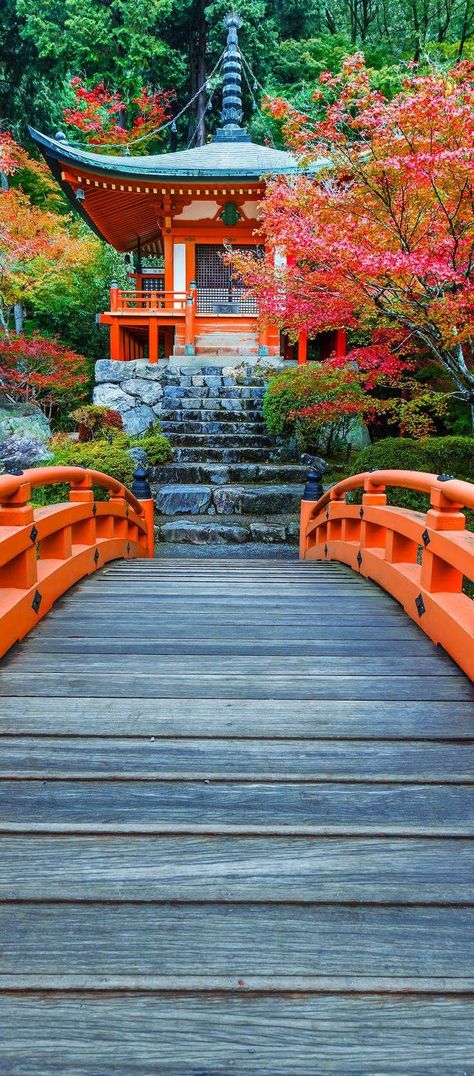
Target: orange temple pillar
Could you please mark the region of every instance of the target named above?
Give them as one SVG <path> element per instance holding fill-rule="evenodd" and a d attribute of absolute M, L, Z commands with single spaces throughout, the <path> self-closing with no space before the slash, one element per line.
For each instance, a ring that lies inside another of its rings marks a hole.
<path fill-rule="evenodd" d="M 298 357 L 297 359 L 298 365 L 307 364 L 307 357 L 308 337 L 307 332 L 303 331 L 299 334 L 298 343 Z"/>
<path fill-rule="evenodd" d="M 336 357 L 344 357 L 347 353 L 347 334 L 345 330 L 341 329 L 336 331 L 336 343 L 335 347 Z"/>

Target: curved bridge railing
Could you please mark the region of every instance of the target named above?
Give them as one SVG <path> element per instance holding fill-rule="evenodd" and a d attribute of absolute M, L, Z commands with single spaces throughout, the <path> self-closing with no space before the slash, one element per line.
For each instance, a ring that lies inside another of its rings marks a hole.
<path fill-rule="evenodd" d="M 301 506 L 300 559 L 340 560 L 359 573 L 375 581 L 396 599 L 434 642 L 442 645 L 469 677 L 474 678 L 474 603 L 465 591 L 465 583 L 474 579 L 474 534 L 466 530 L 466 521 L 463 508 L 474 509 L 474 485 L 448 476 L 399 470 L 381 470 L 359 474 L 337 483 L 317 500 L 317 475 L 310 476 Z M 386 487 L 400 487 L 425 493 L 430 496 L 430 509 L 425 513 L 387 505 Z M 346 493 L 363 489 L 362 504 L 347 503 Z"/>
<path fill-rule="evenodd" d="M 152 557 L 154 541 L 153 518 L 153 502 L 146 484 L 142 488 L 145 498 L 139 499 L 117 480 L 101 472 L 77 467 L 62 466 L 31 469 L 20 473 L 0 475 L 0 656 L 25 635 L 48 611 L 56 599 L 75 583 L 110 560 L 118 558 Z M 67 483 L 70 488 L 68 501 L 34 508 L 30 502 L 32 489 Z M 109 494 L 107 501 L 95 500 L 94 486 L 104 488 Z"/>

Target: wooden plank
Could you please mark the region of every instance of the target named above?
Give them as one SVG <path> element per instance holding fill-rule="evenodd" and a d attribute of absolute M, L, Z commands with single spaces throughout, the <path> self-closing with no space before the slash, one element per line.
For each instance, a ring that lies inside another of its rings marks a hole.
<path fill-rule="evenodd" d="M 281 902 L 383 904 L 415 904 L 430 902 L 443 905 L 474 902 L 474 842 L 465 840 L 349 838 L 343 839 L 178 836 L 158 837 L 71 837 L 57 836 L 0 838 L 0 901 L 49 900 L 122 902 L 133 901 Z"/>
<path fill-rule="evenodd" d="M 429 784 L 339 784 L 332 782 L 314 784 L 262 782 L 258 783 L 183 781 L 178 782 L 86 781 L 2 781 L 0 785 L 0 831 L 125 832 L 188 832 L 284 833 L 406 835 L 472 835 L 474 830 L 474 798 L 472 786 Z"/>
<path fill-rule="evenodd" d="M 41 904 L 28 903 L 0 905 L 0 975 L 10 978 L 12 990 L 17 976 L 63 976 L 65 987 L 70 975 L 111 976 L 195 975 L 235 975 L 236 981 L 249 975 L 290 977 L 327 975 L 436 977 L 467 978 L 472 975 L 474 928 L 474 909 L 462 907 L 367 906 L 226 904 L 98 904 Z"/>
<path fill-rule="evenodd" d="M 378 1076 L 382 1073 L 416 1076 L 443 1076 L 472 1072 L 472 1023 L 474 1011 L 473 1000 L 458 998 L 381 997 L 373 994 L 362 997 L 318 996 L 249 996 L 241 992 L 241 997 L 223 995 L 95 997 L 5 997 L 0 1000 L 3 1042 L 0 1046 L 0 1068 L 11 1076 L 90 1076 L 97 1072 L 118 1076 L 204 1073 L 257 1073 L 261 1076 L 294 1075 L 296 1057 L 298 1076 L 313 1076 L 320 1073 Z"/>
<path fill-rule="evenodd" d="M 464 676 L 380 676 L 375 679 L 371 676 L 301 676 L 290 679 L 285 675 L 248 676 L 209 675 L 191 676 L 123 674 L 115 667 L 106 674 L 77 674 L 72 661 L 67 671 L 44 673 L 40 670 L 22 673 L 20 661 L 17 669 L 12 666 L 0 676 L 0 696 L 37 697 L 41 696 L 109 698 L 112 685 L 119 696 L 139 700 L 144 698 L 229 699 L 237 695 L 243 699 L 282 699 L 343 700 L 426 701 L 427 696 L 436 701 L 450 700 L 454 703 L 474 699 L 474 690 Z"/>
<path fill-rule="evenodd" d="M 206 655 L 184 654 L 176 651 L 175 655 L 151 654 L 120 654 L 120 675 L 168 677 L 180 675 L 186 678 L 203 677 L 216 675 L 243 678 L 259 675 L 264 679 L 275 670 L 274 656 L 241 655 L 233 650 L 230 655 Z M 310 660 L 300 655 L 287 655 L 280 665 L 281 676 L 289 680 L 294 678 L 315 679 L 324 676 L 349 676 L 353 673 L 356 663 L 353 656 L 346 653 L 338 656 L 313 654 Z M 449 656 L 433 652 L 419 656 L 401 656 L 397 653 L 396 665 L 393 671 L 396 676 L 452 677 L 461 681 L 460 671 Z M 57 656 L 46 651 L 41 655 L 41 675 L 54 674 L 59 670 L 80 675 L 87 673 L 92 678 L 110 670 L 110 662 L 107 654 L 96 653 L 86 654 L 78 653 L 70 659 L 67 654 L 63 662 Z M 14 655 L 6 660 L 1 676 L 8 677 L 18 674 L 19 670 L 27 676 L 38 669 L 37 655 L 23 648 L 20 662 Z M 370 655 L 363 660 L 364 674 L 374 679 L 387 674 L 387 656 L 375 657 Z"/>
<path fill-rule="evenodd" d="M 184 708 L 181 698 L 156 699 L 98 698 L 78 697 L 65 704 L 61 698 L 30 698 L 26 707 L 16 698 L 0 698 L 0 734 L 131 736 L 181 736 L 255 738 L 257 712 L 259 739 L 304 738 L 354 738 L 438 740 L 455 740 L 472 739 L 474 734 L 472 707 L 469 702 L 447 701 L 407 701 L 403 703 L 384 701 L 291 700 L 191 699 Z"/>
<path fill-rule="evenodd" d="M 190 630 L 186 639 L 179 633 L 179 659 L 198 655 L 215 659 L 234 655 L 253 657 L 286 657 L 295 656 L 314 659 L 344 657 L 350 656 L 368 661 L 375 657 L 382 657 L 391 663 L 393 659 L 393 641 L 379 638 L 362 640 L 358 639 L 294 640 L 283 639 L 276 641 L 272 632 L 270 638 L 260 640 L 249 637 L 228 639 L 226 634 L 216 632 L 202 640 L 193 636 Z M 50 637 L 46 647 L 44 633 L 40 638 L 34 633 L 22 651 L 22 660 L 38 654 L 44 655 L 46 649 L 49 655 L 72 656 L 90 655 L 96 658 L 100 655 L 125 656 L 152 656 L 156 657 L 176 656 L 177 646 L 175 639 L 165 638 L 139 639 L 91 637 L 73 638 Z M 397 640 L 397 657 L 440 658 L 446 669 L 449 659 L 437 653 L 431 641 L 420 632 L 417 637 Z M 15 661 L 14 654 L 9 661 Z"/>
<path fill-rule="evenodd" d="M 26 776 L 38 778 L 71 776 L 158 779 L 253 779 L 294 781 L 371 780 L 392 783 L 421 781 L 474 782 L 474 744 L 326 740 L 310 741 L 281 740 L 274 741 L 218 739 L 208 740 L 177 738 L 157 739 L 115 739 L 52 737 L 31 738 L 3 737 L 0 761 L 0 773 L 3 777 Z"/>

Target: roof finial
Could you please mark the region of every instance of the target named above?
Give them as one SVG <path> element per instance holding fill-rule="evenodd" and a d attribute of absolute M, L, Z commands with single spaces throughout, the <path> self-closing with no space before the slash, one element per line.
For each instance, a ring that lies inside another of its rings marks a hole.
<path fill-rule="evenodd" d="M 222 125 L 214 137 L 213 141 L 249 141 L 250 137 L 245 129 L 240 126 L 242 118 L 241 57 L 238 42 L 238 30 L 242 24 L 242 20 L 236 12 L 231 12 L 224 18 L 224 25 L 227 29 L 227 42 L 223 60 L 223 103 L 221 115 Z"/>

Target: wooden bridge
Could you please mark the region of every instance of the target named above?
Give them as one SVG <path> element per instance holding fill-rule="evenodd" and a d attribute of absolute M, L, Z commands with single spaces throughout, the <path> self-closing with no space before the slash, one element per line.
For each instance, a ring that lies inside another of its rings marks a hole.
<path fill-rule="evenodd" d="M 365 487 L 362 504 L 346 504 L 344 483 L 316 503 L 309 488 L 302 504 L 301 561 L 151 560 L 151 504 L 101 474 L 65 468 L 0 478 L 1 621 L 5 654 L 0 673 L 1 781 L 0 1072 L 6 1076 L 178 1074 L 408 1074 L 452 1076 L 473 1072 L 473 690 L 466 673 L 472 660 L 472 604 L 461 588 L 474 560 L 461 506 L 474 506 L 474 486 L 434 477 L 376 472 L 348 485 Z M 432 509 L 425 515 L 385 507 L 384 488 L 389 483 L 431 490 Z M 49 480 L 70 482 L 70 502 L 35 510 L 29 508 L 30 486 Z M 458 663 L 428 637 L 439 632 Z M 109 501 L 94 500 L 97 484 L 109 489 Z M 34 620 L 42 622 L 19 644 Z"/>

